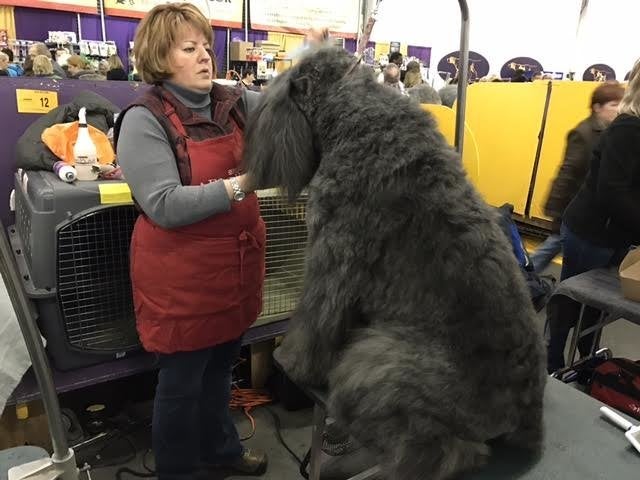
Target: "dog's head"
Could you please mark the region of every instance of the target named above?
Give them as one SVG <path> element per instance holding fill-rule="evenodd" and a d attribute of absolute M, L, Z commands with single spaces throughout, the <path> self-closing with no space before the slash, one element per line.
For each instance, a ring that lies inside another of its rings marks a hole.
<path fill-rule="evenodd" d="M 342 78 L 354 68 L 357 60 L 345 50 L 333 47 L 326 47 L 314 51 L 305 56 L 297 65 L 275 79 L 267 88 L 261 105 L 249 120 L 246 134 L 244 160 L 246 170 L 253 178 L 256 188 L 281 187 L 287 194 L 290 200 L 294 200 L 310 181 L 318 168 L 321 152 L 321 143 L 314 129 L 317 113 L 328 93 Z"/>

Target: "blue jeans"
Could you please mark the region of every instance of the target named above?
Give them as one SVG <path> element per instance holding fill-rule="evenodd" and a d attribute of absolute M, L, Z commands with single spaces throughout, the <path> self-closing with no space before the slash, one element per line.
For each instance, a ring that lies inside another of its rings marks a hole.
<path fill-rule="evenodd" d="M 626 253 L 627 249 L 617 249 L 597 246 L 590 243 L 575 234 L 563 223 L 561 227 L 561 234 L 563 238 L 563 263 L 560 281 L 593 269 L 612 266 L 619 263 Z M 548 368 L 549 374 L 565 366 L 564 352 L 569 331 L 576 324 L 580 310 L 580 304 L 567 297 L 559 297 L 547 307 L 549 332 L 548 355 Z M 587 328 L 596 324 L 600 314 L 598 310 L 586 306 L 583 316 L 582 328 Z M 594 340 L 594 333 L 581 338 L 578 345 L 580 353 L 583 357 L 589 354 Z"/>
<path fill-rule="evenodd" d="M 193 480 L 200 466 L 231 463 L 242 454 L 243 449 L 229 411 L 232 366 L 240 351 L 241 340 L 234 341 L 197 351 L 160 355 L 159 364 L 158 382 L 154 404 L 152 427 L 152 436 L 158 480 Z"/>
<path fill-rule="evenodd" d="M 541 273 L 562 250 L 563 238 L 561 234 L 551 233 L 545 240 L 532 254 L 530 258 L 536 273 Z"/>

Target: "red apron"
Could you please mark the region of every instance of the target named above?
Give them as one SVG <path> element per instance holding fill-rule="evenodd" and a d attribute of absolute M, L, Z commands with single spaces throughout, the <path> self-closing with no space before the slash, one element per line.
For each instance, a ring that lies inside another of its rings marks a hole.
<path fill-rule="evenodd" d="M 144 348 L 149 351 L 164 353 L 198 350 L 239 338 L 258 317 L 262 304 L 262 292 L 265 270 L 264 252 L 266 239 L 265 225 L 260 216 L 257 195 L 251 192 L 240 202 L 232 202 L 231 211 L 213 216 L 194 224 L 172 229 L 165 229 L 156 225 L 144 214 L 140 215 L 135 225 L 131 245 L 131 272 L 137 328 Z M 198 185 L 237 174 L 242 152 L 242 133 L 235 123 L 232 134 L 197 142 L 190 139 L 182 123 L 169 104 L 165 104 L 170 121 L 185 138 L 191 166 L 191 185 Z"/>

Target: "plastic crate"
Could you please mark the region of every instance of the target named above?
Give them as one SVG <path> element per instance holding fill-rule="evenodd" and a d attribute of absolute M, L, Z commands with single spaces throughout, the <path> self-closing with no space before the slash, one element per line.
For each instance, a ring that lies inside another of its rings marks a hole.
<path fill-rule="evenodd" d="M 295 203 L 289 204 L 285 198 L 276 190 L 264 190 L 258 192 L 261 214 L 267 228 L 266 265 L 266 275 L 263 296 L 263 306 L 261 314 L 256 323 L 261 324 L 288 318 L 297 305 L 302 288 L 304 276 L 305 255 L 307 239 L 306 216 L 306 195 L 302 195 Z"/>
<path fill-rule="evenodd" d="M 70 184 L 61 181 L 53 173 L 37 171 L 26 173 L 26 180 L 17 173 L 15 179 L 16 224 L 9 229 L 9 235 L 27 294 L 34 300 L 39 316 L 39 326 L 48 343 L 48 351 L 56 368 L 64 371 L 124 356 L 140 347 L 136 330 L 129 272 L 129 245 L 137 213 L 131 204 L 101 204 L 100 185 L 114 182 L 77 182 Z M 255 325 L 259 325 L 288 318 L 296 306 L 302 289 L 307 232 L 305 220 L 306 195 L 290 205 L 277 190 L 258 191 L 261 214 L 267 226 L 266 273 L 262 312 Z"/>
<path fill-rule="evenodd" d="M 111 203 L 112 197 L 101 195 L 101 184 L 117 185 L 113 181 L 64 183 L 51 172 L 30 171 L 15 176 L 16 224 L 9 229 L 9 236 L 27 295 L 33 299 L 38 315 L 38 325 L 47 342 L 47 349 L 54 365 L 60 370 L 68 370 L 119 358 L 141 348 L 136 330 L 129 273 L 129 244 L 137 213 L 132 203 Z"/>

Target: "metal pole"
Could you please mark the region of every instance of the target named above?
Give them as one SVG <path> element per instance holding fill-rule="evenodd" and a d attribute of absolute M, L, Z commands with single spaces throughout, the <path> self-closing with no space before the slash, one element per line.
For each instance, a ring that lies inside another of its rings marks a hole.
<path fill-rule="evenodd" d="M 249 37 L 248 33 L 249 27 L 249 18 L 248 14 L 249 2 L 248 0 L 244 0 L 244 41 L 248 43 L 248 37 Z"/>
<path fill-rule="evenodd" d="M 82 31 L 81 22 L 81 18 L 79 13 L 77 13 L 77 23 L 78 37 L 78 41 L 82 40 Z"/>
<path fill-rule="evenodd" d="M 466 105 L 466 93 L 468 85 L 469 55 L 469 10 L 466 0 L 458 0 L 460 8 L 461 16 L 460 49 L 460 63 L 458 81 L 457 97 L 456 116 L 455 143 L 455 148 L 462 157 L 464 137 L 464 125 Z"/>
<path fill-rule="evenodd" d="M 226 61 L 226 71 L 229 71 L 230 67 L 230 58 L 229 60 L 230 52 L 230 28 L 226 28 L 226 38 L 225 49 L 226 55 L 225 53 Z"/>
<path fill-rule="evenodd" d="M 366 21 L 366 17 L 367 7 L 368 0 L 359 0 L 359 12 L 357 25 L 356 36 L 356 53 L 358 50 L 358 44 L 363 34 L 364 29 L 364 25 Z"/>
<path fill-rule="evenodd" d="M 98 3 L 100 11 L 101 27 L 102 37 L 102 41 L 105 42 L 106 40 L 105 16 L 104 13 L 104 0 L 98 0 L 99 3 Z"/>
<path fill-rule="evenodd" d="M 42 398 L 52 441 L 53 451 L 52 459 L 56 462 L 66 460 L 72 452 L 69 448 L 61 415 L 59 403 L 55 389 L 49 362 L 42 344 L 40 333 L 30 312 L 30 303 L 23 289 L 10 245 L 4 231 L 0 231 L 0 271 L 19 324 L 33 367 Z"/>

